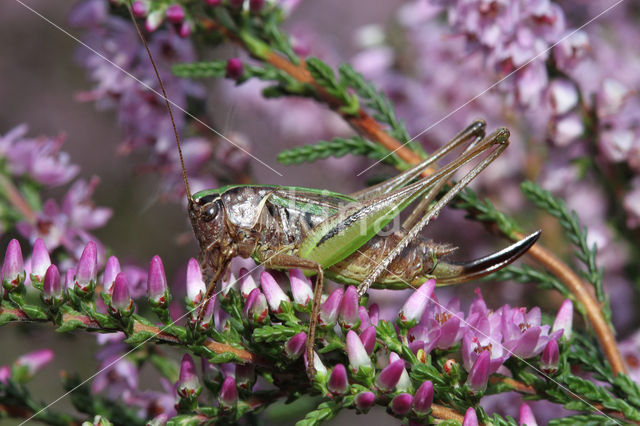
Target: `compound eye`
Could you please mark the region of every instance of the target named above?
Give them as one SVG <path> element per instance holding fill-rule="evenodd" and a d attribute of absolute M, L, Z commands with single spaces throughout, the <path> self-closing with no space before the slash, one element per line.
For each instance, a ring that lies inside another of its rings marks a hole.
<path fill-rule="evenodd" d="M 217 203 L 211 203 L 209 204 L 204 206 L 202 210 L 202 219 L 205 221 L 210 221 L 214 219 L 218 213 L 219 208 Z"/>

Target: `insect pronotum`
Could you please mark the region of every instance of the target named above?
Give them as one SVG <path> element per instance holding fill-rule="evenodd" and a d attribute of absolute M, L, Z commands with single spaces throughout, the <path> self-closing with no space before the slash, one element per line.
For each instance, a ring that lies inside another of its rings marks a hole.
<path fill-rule="evenodd" d="M 309 188 L 268 185 L 232 185 L 191 194 L 183 161 L 179 136 L 174 123 L 171 106 L 144 37 L 130 9 L 131 18 L 147 50 L 170 115 L 178 149 L 188 203 L 188 214 L 201 250 L 202 259 L 214 272 L 199 313 L 203 314 L 221 276 L 234 256 L 250 257 L 270 268 L 283 269 L 298 268 L 316 275 L 313 304 L 306 349 L 306 359 L 313 360 L 316 328 L 325 275 L 340 283 L 357 285 L 361 297 L 371 288 L 404 289 L 409 284 L 416 288 L 430 278 L 435 278 L 437 285 L 449 285 L 481 277 L 508 265 L 528 250 L 540 236 L 538 231 L 494 254 L 465 263 L 448 262 L 443 258 L 455 248 L 423 238 L 419 233 L 461 190 L 505 150 L 509 142 L 509 131 L 503 127 L 485 137 L 485 123 L 480 120 L 475 121 L 427 159 L 409 170 L 379 184 L 349 195 Z M 388 234 L 379 232 L 414 202 L 418 202 L 400 228 Z M 478 163 L 439 198 L 437 198 L 458 168 L 476 159 Z M 425 178 L 421 174 L 457 148 L 463 148 L 463 153 Z M 310 378 L 316 374 L 311 360 L 307 371 Z"/>

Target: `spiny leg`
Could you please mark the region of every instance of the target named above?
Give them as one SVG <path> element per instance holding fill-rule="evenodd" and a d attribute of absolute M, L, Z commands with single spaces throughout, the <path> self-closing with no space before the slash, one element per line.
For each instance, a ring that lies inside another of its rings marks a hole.
<path fill-rule="evenodd" d="M 208 285 L 206 293 L 203 298 L 201 302 L 198 314 L 197 321 L 198 325 L 203 319 L 205 314 L 211 298 L 212 298 L 217 286 L 216 285 L 222 274 L 226 269 L 228 265 L 228 262 L 223 262 L 225 263 L 215 269 L 213 276 Z"/>
<path fill-rule="evenodd" d="M 314 352 L 315 338 L 318 320 L 324 281 L 323 272 L 321 265 L 314 261 L 285 254 L 279 254 L 271 257 L 263 263 L 266 267 L 288 268 L 297 268 L 317 272 L 314 290 L 314 294 L 308 334 L 306 342 L 307 374 L 312 382 L 316 373 L 314 366 Z"/>
<path fill-rule="evenodd" d="M 447 192 L 444 195 L 407 233 L 393 250 L 384 258 L 358 287 L 358 292 L 359 296 L 363 296 L 375 281 L 394 259 L 398 257 L 404 248 L 412 241 L 416 238 L 419 233 L 429 222 L 433 218 L 472 180 L 504 151 L 508 145 L 509 132 L 505 129 L 499 129 L 481 142 L 475 147 L 467 152 L 459 158 L 445 167 L 449 172 L 441 175 L 440 179 L 448 180 L 455 171 L 459 167 L 478 155 L 492 148 L 495 148 Z"/>
<path fill-rule="evenodd" d="M 350 195 L 361 202 L 376 196 L 385 194 L 406 184 L 417 177 L 437 161 L 461 145 L 467 145 L 465 149 L 470 149 L 485 136 L 485 129 L 486 125 L 483 120 L 476 120 L 459 133 L 452 139 L 419 164 L 404 172 L 381 183 L 359 191 Z"/>

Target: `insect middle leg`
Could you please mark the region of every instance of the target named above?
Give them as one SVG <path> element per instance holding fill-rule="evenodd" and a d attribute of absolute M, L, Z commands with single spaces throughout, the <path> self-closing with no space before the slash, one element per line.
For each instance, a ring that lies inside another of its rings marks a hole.
<path fill-rule="evenodd" d="M 287 268 L 285 269 L 296 268 L 317 272 L 314 290 L 311 315 L 308 333 L 306 342 L 307 374 L 311 381 L 315 376 L 316 372 L 314 366 L 314 354 L 315 336 L 318 322 L 319 308 L 323 291 L 324 277 L 323 270 L 320 264 L 314 261 L 287 254 L 277 254 L 272 256 L 267 260 L 262 262 L 266 267 Z"/>

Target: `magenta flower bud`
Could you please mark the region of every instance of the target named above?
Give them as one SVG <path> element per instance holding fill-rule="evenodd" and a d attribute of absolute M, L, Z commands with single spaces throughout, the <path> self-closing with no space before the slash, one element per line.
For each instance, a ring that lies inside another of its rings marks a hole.
<path fill-rule="evenodd" d="M 466 411 L 463 419 L 462 426 L 479 426 L 479 425 L 476 413 L 473 407 L 469 407 Z"/>
<path fill-rule="evenodd" d="M 264 5 L 264 0 L 249 0 L 249 8 L 252 13 L 257 13 L 261 11 Z"/>
<path fill-rule="evenodd" d="M 573 309 L 573 304 L 570 299 L 566 299 L 562 304 L 558 312 L 553 325 L 552 330 L 553 332 L 561 330 L 564 330 L 562 338 L 568 340 L 571 338 L 572 331 Z"/>
<path fill-rule="evenodd" d="M 96 245 L 93 241 L 89 241 L 86 245 L 82 253 L 76 269 L 74 291 L 81 296 L 90 296 L 92 293 L 96 283 L 97 277 L 97 249 Z"/>
<path fill-rule="evenodd" d="M 185 16 L 185 12 L 180 4 L 171 4 L 166 10 L 165 15 L 168 21 L 174 23 L 180 23 L 184 20 Z"/>
<path fill-rule="evenodd" d="M 419 387 L 415 394 L 413 402 L 413 409 L 416 414 L 425 414 L 429 411 L 433 401 L 434 392 L 433 389 L 433 383 L 427 380 Z"/>
<path fill-rule="evenodd" d="M 346 368 L 343 364 L 337 364 L 332 371 L 327 384 L 327 387 L 330 392 L 335 395 L 342 395 L 346 393 L 348 389 L 349 384 L 348 384 Z"/>
<path fill-rule="evenodd" d="M 257 286 L 253 277 L 245 268 L 241 268 L 238 274 L 241 280 L 240 287 L 240 292 L 244 299 L 247 299 L 249 295 L 253 290 L 257 288 Z"/>
<path fill-rule="evenodd" d="M 11 377 L 11 370 L 9 366 L 7 365 L 2 365 L 4 366 L 0 366 L 0 383 L 7 385 L 9 380 Z"/>
<path fill-rule="evenodd" d="M 527 403 L 523 403 L 520 408 L 519 413 L 519 426 L 537 426 L 537 422 L 532 410 Z"/>
<path fill-rule="evenodd" d="M 268 307 L 267 300 L 265 296 L 260 290 L 261 289 L 256 288 L 250 293 L 245 306 L 245 313 L 247 317 L 257 323 L 263 323 L 268 317 Z"/>
<path fill-rule="evenodd" d="M 339 321 L 341 326 L 345 329 L 357 328 L 360 325 L 358 296 L 357 291 L 355 286 L 348 286 L 342 298 L 339 310 Z"/>
<path fill-rule="evenodd" d="M 412 293 L 403 306 L 398 315 L 399 322 L 406 327 L 410 327 L 416 325 L 420 321 L 435 288 L 435 279 L 430 279 L 419 287 Z"/>
<path fill-rule="evenodd" d="M 135 16 L 138 17 L 144 17 L 147 15 L 148 11 L 148 5 L 146 1 L 138 0 L 137 0 L 133 2 L 132 6 L 132 10 Z"/>
<path fill-rule="evenodd" d="M 305 349 L 305 347 L 307 336 L 305 332 L 300 332 L 294 336 L 289 339 L 285 345 L 285 353 L 289 359 L 296 359 L 302 355 Z"/>
<path fill-rule="evenodd" d="M 320 306 L 319 319 L 319 324 L 325 326 L 332 326 L 336 321 L 338 316 L 339 310 L 344 293 L 342 288 L 338 288 L 330 294 L 326 301 Z"/>
<path fill-rule="evenodd" d="M 548 373 L 554 373 L 557 371 L 559 359 L 559 348 L 556 340 L 550 340 L 546 345 L 542 353 L 540 361 L 540 367 L 543 372 Z"/>
<path fill-rule="evenodd" d="M 130 314 L 133 310 L 133 301 L 130 296 L 129 289 L 129 284 L 125 274 L 121 272 L 116 276 L 113 287 L 112 294 L 112 304 L 114 312 L 124 315 Z"/>
<path fill-rule="evenodd" d="M 213 319 L 216 303 L 216 297 L 215 295 L 210 298 L 208 303 L 201 305 L 200 309 L 205 309 L 204 313 L 201 320 L 198 325 L 200 331 L 205 332 L 210 329 L 213 323 Z M 192 315 L 192 322 L 197 320 L 197 315 Z"/>
<path fill-rule="evenodd" d="M 289 273 L 291 289 L 294 301 L 299 307 L 306 307 L 313 298 L 313 292 L 310 281 L 306 278 L 301 270 L 297 269 L 291 269 Z"/>
<path fill-rule="evenodd" d="M 50 265 L 46 271 L 44 275 L 43 290 L 43 299 L 45 303 L 55 305 L 60 304 L 63 300 L 63 294 L 60 277 L 59 271 L 55 265 Z"/>
<path fill-rule="evenodd" d="M 106 293 L 111 293 L 114 282 L 116 277 L 121 271 L 121 267 L 118 258 L 114 256 L 110 256 L 106 263 L 106 264 L 103 276 L 103 288 Z"/>
<path fill-rule="evenodd" d="M 371 326 L 372 325 L 369 316 L 368 310 L 363 306 L 359 306 L 358 310 L 360 319 L 360 325 L 363 330 Z"/>
<path fill-rule="evenodd" d="M 226 77 L 235 80 L 239 79 L 243 74 L 243 65 L 242 61 L 238 58 L 231 58 L 227 61 L 226 70 Z"/>
<path fill-rule="evenodd" d="M 376 327 L 371 326 L 362 331 L 360 335 L 360 339 L 367 353 L 367 354 L 371 355 L 375 347 L 377 334 Z"/>
<path fill-rule="evenodd" d="M 157 255 L 151 259 L 147 282 L 147 292 L 151 304 L 157 307 L 164 307 L 168 306 L 170 296 L 166 278 L 162 261 L 160 257 Z"/>
<path fill-rule="evenodd" d="M 375 402 L 375 393 L 368 391 L 359 393 L 354 400 L 357 411 L 365 413 L 368 412 Z"/>
<path fill-rule="evenodd" d="M 407 391 L 411 389 L 411 381 L 409 375 L 404 367 L 400 377 L 395 387 L 399 391 Z M 397 353 L 391 352 L 389 355 L 389 363 L 392 363 L 401 359 Z"/>
<path fill-rule="evenodd" d="M 177 390 L 178 395 L 183 398 L 189 399 L 197 397 L 200 393 L 202 389 L 200 382 L 197 376 L 195 364 L 192 358 L 189 354 L 185 354 L 182 359 L 180 368 L 178 385 Z"/>
<path fill-rule="evenodd" d="M 20 244 L 16 239 L 12 239 L 8 244 L 2 268 L 2 280 L 4 288 L 8 291 L 12 291 L 24 284 L 26 274 L 24 270 L 24 264 Z"/>
<path fill-rule="evenodd" d="M 399 382 L 401 377 L 404 370 L 404 360 L 398 359 L 385 367 L 379 374 L 376 380 L 376 386 L 383 392 L 389 392 L 393 390 Z"/>
<path fill-rule="evenodd" d="M 206 0 L 206 3 L 210 6 L 219 6 L 217 5 L 221 4 L 222 0 Z"/>
<path fill-rule="evenodd" d="M 290 303 L 288 296 L 284 292 L 270 273 L 263 271 L 260 276 L 262 290 L 266 299 L 270 309 L 275 313 L 282 313 L 281 303 Z"/>
<path fill-rule="evenodd" d="M 195 305 L 199 303 L 206 292 L 206 287 L 198 261 L 194 258 L 190 258 L 187 265 L 186 286 L 187 297 L 190 302 Z"/>
<path fill-rule="evenodd" d="M 178 31 L 179 36 L 183 38 L 188 38 L 191 34 L 193 29 L 193 25 L 191 21 L 183 21 L 180 25 L 180 27 Z"/>
<path fill-rule="evenodd" d="M 25 368 L 25 373 L 27 378 L 31 378 L 41 369 L 53 360 L 54 356 L 55 356 L 53 351 L 49 349 L 42 349 L 27 353 L 21 356 L 15 361 L 15 366 Z"/>
<path fill-rule="evenodd" d="M 316 381 L 321 380 L 327 375 L 327 369 L 323 363 L 318 354 L 314 351 L 313 357 L 314 357 L 313 361 L 313 365 L 316 371 Z M 303 356 L 305 367 L 306 370 L 308 367 L 308 361 L 306 351 Z"/>
<path fill-rule="evenodd" d="M 413 401 L 412 395 L 407 393 L 400 393 L 394 397 L 391 403 L 391 408 L 393 412 L 397 415 L 402 416 L 408 414 L 411 409 Z"/>
<path fill-rule="evenodd" d="M 157 10 L 148 14 L 145 21 L 145 29 L 150 32 L 154 32 L 162 23 L 164 19 L 164 14 L 161 10 Z"/>
<path fill-rule="evenodd" d="M 367 351 L 360 338 L 353 330 L 348 330 L 346 338 L 346 351 L 352 371 L 357 372 L 359 368 L 363 367 L 368 368 L 372 368 L 371 360 Z"/>
<path fill-rule="evenodd" d="M 45 274 L 51 263 L 50 257 L 44 242 L 41 238 L 37 238 L 34 244 L 31 260 L 31 272 L 30 277 L 32 282 L 41 284 L 44 278 Z"/>
<path fill-rule="evenodd" d="M 222 407 L 230 408 L 236 405 L 238 400 L 238 392 L 235 380 L 233 377 L 229 376 L 225 378 L 223 383 L 219 394 L 218 399 Z"/>
<path fill-rule="evenodd" d="M 471 369 L 466 383 L 469 387 L 472 394 L 477 394 L 486 390 L 489 375 L 490 359 L 490 352 L 486 350 L 483 350 L 476 360 Z"/>

